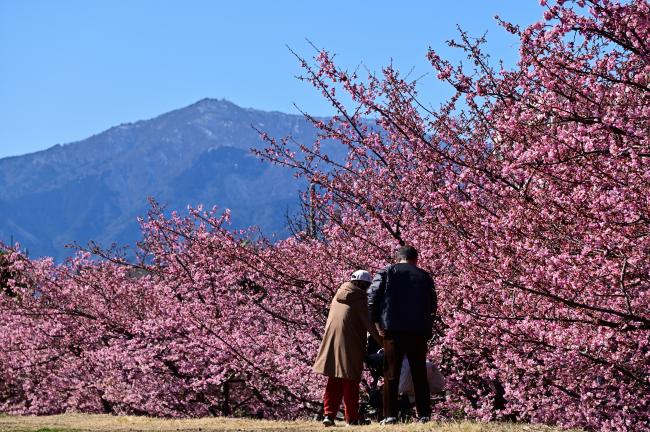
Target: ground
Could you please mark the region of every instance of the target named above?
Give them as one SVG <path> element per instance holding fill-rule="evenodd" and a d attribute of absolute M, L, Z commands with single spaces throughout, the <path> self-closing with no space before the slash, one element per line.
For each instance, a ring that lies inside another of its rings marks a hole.
<path fill-rule="evenodd" d="M 0 416 L 0 432 L 142 432 L 146 431 L 165 432 L 191 432 L 230 431 L 235 432 L 254 431 L 277 432 L 308 431 L 321 432 L 326 430 L 331 432 L 333 428 L 325 428 L 317 421 L 294 421 L 288 422 L 225 418 L 212 418 L 173 420 L 130 416 L 93 415 L 79 414 L 65 414 L 53 416 Z M 560 432 L 559 428 L 537 425 L 497 423 L 449 422 L 444 423 L 414 424 L 382 427 L 377 424 L 346 428 L 353 431 L 366 432 L 386 431 L 407 432 L 425 431 L 440 432 Z M 344 426 L 344 422 L 338 422 L 339 426 Z"/>

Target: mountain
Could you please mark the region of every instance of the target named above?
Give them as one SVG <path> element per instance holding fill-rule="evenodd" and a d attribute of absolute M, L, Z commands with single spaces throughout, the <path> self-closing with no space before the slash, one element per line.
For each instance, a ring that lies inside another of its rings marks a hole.
<path fill-rule="evenodd" d="M 117 126 L 84 140 L 21 156 L 0 159 L 0 240 L 8 243 L 12 238 L 28 249 L 31 257 L 52 256 L 59 261 L 72 253 L 63 246 L 75 241 L 81 244 L 94 240 L 106 246 L 112 243 L 132 244 L 139 239 L 139 229 L 136 218 L 147 214 L 149 196 L 166 205 L 169 210 L 184 210 L 187 206 L 201 203 L 208 207 L 214 205 L 232 210 L 233 229 L 257 224 L 266 234 L 286 235 L 286 214 L 297 209 L 299 183 L 289 170 L 262 162 L 250 153 L 250 148 L 264 145 L 254 127 L 276 137 L 291 135 L 297 142 L 312 143 L 316 135 L 314 127 L 301 116 L 242 108 L 226 100 L 204 99 L 190 106 L 164 114 L 152 119 Z"/>

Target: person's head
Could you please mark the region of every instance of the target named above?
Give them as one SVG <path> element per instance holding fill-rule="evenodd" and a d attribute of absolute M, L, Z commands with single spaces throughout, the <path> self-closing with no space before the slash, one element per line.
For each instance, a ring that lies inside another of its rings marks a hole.
<path fill-rule="evenodd" d="M 372 277 L 368 271 L 362 270 L 356 270 L 351 276 L 351 282 L 356 286 L 365 290 L 369 287 L 372 281 Z"/>
<path fill-rule="evenodd" d="M 406 262 L 417 266 L 418 258 L 418 251 L 413 247 L 409 245 L 404 245 L 399 248 L 396 253 L 396 263 L 402 263 Z"/>

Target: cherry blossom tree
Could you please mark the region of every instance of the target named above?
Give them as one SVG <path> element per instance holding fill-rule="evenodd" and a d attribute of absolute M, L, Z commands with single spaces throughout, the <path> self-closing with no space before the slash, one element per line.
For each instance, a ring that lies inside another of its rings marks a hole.
<path fill-rule="evenodd" d="M 649 76 L 650 7 L 646 1 L 543 1 L 545 19 L 524 29 L 501 20 L 503 27 L 520 38 L 520 61 L 512 68 L 491 64 L 482 47 L 485 41 L 462 32 L 450 44 L 466 53 L 469 66 L 451 64 L 431 49 L 427 55 L 438 76 L 457 92 L 437 109 L 420 100 L 418 83 L 404 78 L 392 67 L 364 78 L 338 67 L 329 53 L 321 50 L 311 62 L 299 57 L 307 80 L 330 101 L 339 114 L 327 120 L 309 117 L 321 134 L 314 144 L 263 135 L 269 146 L 258 154 L 264 159 L 287 167 L 307 179 L 305 229 L 282 241 L 267 241 L 257 230 L 229 231 L 227 212 L 190 208 L 187 216 L 167 215 L 156 203 L 142 225 L 143 236 L 133 262 L 118 251 L 91 246 L 59 267 L 49 259 L 29 260 L 13 246 L 0 258 L 0 313 L 0 412 L 44 414 L 69 410 L 173 416 L 234 415 L 292 418 L 318 412 L 323 381 L 310 372 L 333 293 L 354 268 L 378 269 L 390 261 L 396 246 L 409 243 L 421 250 L 421 265 L 433 274 L 439 292 L 440 316 L 430 353 L 448 379 L 447 393 L 433 408 L 439 418 L 511 419 L 603 430 L 642 430 L 650 426 L 650 289 L 650 209 Z M 337 160 L 322 150 L 327 140 L 348 148 L 346 160 Z"/>
<path fill-rule="evenodd" d="M 447 398 L 447 407 L 484 419 L 504 417 L 598 428 L 628 430 L 647 426 L 649 409 L 648 312 L 648 240 L 649 130 L 648 65 L 649 7 L 647 2 L 578 1 L 549 4 L 542 21 L 523 30 L 502 20 L 503 27 L 521 38 L 520 59 L 515 69 L 494 68 L 480 46 L 484 41 L 461 32 L 460 39 L 449 44 L 466 52 L 471 68 L 451 65 L 432 50 L 427 55 L 439 78 L 454 86 L 456 94 L 438 109 L 429 108 L 418 99 L 417 83 L 404 80 L 393 67 L 384 68 L 382 77 L 370 76 L 363 79 L 336 66 L 330 54 L 321 51 L 313 65 L 301 58 L 308 80 L 338 109 L 339 115 L 328 121 L 311 118 L 322 131 L 321 139 L 335 139 L 350 148 L 346 162 L 336 163 L 316 145 L 304 145 L 296 152 L 287 142 L 268 138 L 271 145 L 261 156 L 296 170 L 321 189 L 319 208 L 331 227 L 332 242 L 347 242 L 360 249 L 371 267 L 396 244 L 413 243 L 423 252 L 423 264 L 435 275 L 441 294 L 445 336 L 432 352 L 445 360 L 454 395 Z M 346 106 L 337 95 L 343 93 L 354 102 Z"/>

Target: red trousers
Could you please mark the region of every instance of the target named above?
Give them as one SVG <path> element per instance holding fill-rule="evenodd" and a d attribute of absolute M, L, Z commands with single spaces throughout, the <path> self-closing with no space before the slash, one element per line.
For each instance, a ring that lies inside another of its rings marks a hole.
<path fill-rule="evenodd" d="M 329 376 L 324 395 L 324 416 L 330 416 L 333 420 L 338 412 L 342 400 L 343 400 L 345 409 L 345 419 L 347 423 L 357 421 L 359 416 L 359 382 L 354 380 L 332 377 Z"/>

